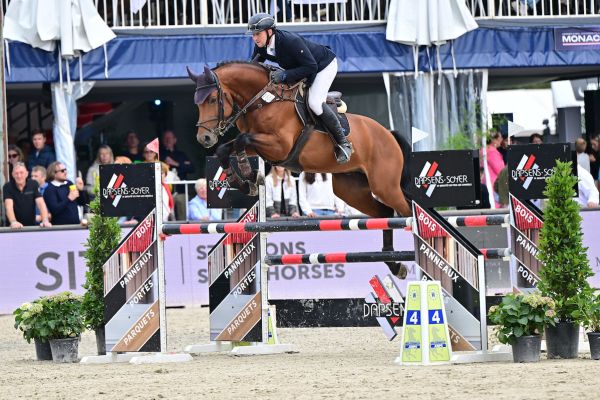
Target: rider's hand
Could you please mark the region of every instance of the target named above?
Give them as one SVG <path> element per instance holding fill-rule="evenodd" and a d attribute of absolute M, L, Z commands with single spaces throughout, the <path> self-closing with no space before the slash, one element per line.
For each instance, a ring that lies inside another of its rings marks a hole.
<path fill-rule="evenodd" d="M 284 82 L 286 78 L 286 74 L 284 70 L 278 70 L 272 73 L 272 82 L 278 84 Z"/>

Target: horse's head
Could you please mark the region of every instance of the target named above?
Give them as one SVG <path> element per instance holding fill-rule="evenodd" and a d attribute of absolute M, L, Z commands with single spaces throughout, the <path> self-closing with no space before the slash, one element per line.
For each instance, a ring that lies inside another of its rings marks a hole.
<path fill-rule="evenodd" d="M 222 86 L 217 76 L 212 70 L 205 66 L 203 74 L 197 75 L 188 67 L 187 69 L 190 79 L 194 81 L 196 85 L 194 100 L 198 107 L 199 111 L 199 119 L 197 123 L 197 141 L 206 148 L 210 148 L 218 142 L 219 136 L 223 136 L 225 132 L 229 127 L 227 126 L 225 113 L 231 114 L 233 107 L 233 103 L 226 102 Z"/>

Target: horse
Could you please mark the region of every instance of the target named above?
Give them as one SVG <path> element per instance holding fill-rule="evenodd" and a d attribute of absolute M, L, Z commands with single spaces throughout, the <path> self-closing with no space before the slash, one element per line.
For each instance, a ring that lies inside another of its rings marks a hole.
<path fill-rule="evenodd" d="M 350 131 L 347 139 L 352 143 L 353 151 L 349 163 L 339 165 L 334 156 L 333 143 L 326 133 L 315 130 L 312 123 L 304 124 L 296 110 L 302 101 L 297 93 L 302 90 L 302 82 L 293 85 L 272 83 L 270 77 L 274 68 L 268 65 L 245 61 L 228 61 L 220 63 L 212 70 L 205 66 L 203 74 L 197 74 L 188 68 L 188 76 L 197 84 L 194 99 L 199 111 L 196 136 L 198 142 L 207 148 L 214 146 L 225 133 L 235 124 L 240 132 L 235 139 L 219 146 L 216 153 L 233 186 L 244 187 L 247 193 L 260 177 L 251 169 L 246 155 L 258 155 L 273 165 L 284 165 L 294 170 L 318 173 L 331 173 L 334 193 L 352 207 L 371 217 L 392 217 L 395 213 L 405 217 L 413 214 L 405 193 L 409 178 L 409 172 L 405 160 L 410 154 L 410 145 L 400 134 L 387 129 L 373 119 L 355 114 L 346 113 Z M 393 250 L 393 231 L 383 230 L 383 251 Z M 395 275 L 406 276 L 406 268 L 396 263 L 386 263 Z M 236 152 L 240 174 L 236 173 L 229 163 L 230 155 Z"/>

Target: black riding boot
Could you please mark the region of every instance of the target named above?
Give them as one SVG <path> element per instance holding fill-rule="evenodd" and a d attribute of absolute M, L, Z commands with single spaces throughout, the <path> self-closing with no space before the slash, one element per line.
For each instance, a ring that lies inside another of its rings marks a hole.
<path fill-rule="evenodd" d="M 342 164 L 347 163 L 350 159 L 352 151 L 352 146 L 345 136 L 345 133 L 334 111 L 325 103 L 323 103 L 323 112 L 321 116 L 321 119 L 328 129 L 336 143 L 335 150 L 335 156 L 338 163 Z"/>

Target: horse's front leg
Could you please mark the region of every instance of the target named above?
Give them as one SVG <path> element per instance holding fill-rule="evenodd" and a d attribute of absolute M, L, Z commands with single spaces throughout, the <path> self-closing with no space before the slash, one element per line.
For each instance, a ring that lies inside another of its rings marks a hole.
<path fill-rule="evenodd" d="M 225 172 L 229 186 L 233 188 L 240 189 L 243 193 L 248 194 L 249 190 L 248 183 L 242 178 L 238 175 L 234 168 L 232 168 L 230 160 L 230 155 L 232 154 L 233 150 L 234 141 L 230 141 L 219 146 L 216 151 L 215 154 L 217 157 L 221 166 Z"/>
<path fill-rule="evenodd" d="M 238 166 L 240 172 L 243 179 L 248 180 L 255 181 L 256 177 L 256 173 L 252 169 L 252 167 L 249 161 L 246 150 L 251 144 L 251 135 L 247 133 L 242 133 L 234 140 L 233 147 L 236 154 Z"/>

